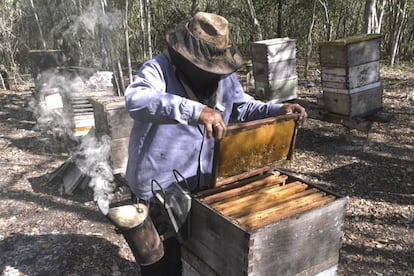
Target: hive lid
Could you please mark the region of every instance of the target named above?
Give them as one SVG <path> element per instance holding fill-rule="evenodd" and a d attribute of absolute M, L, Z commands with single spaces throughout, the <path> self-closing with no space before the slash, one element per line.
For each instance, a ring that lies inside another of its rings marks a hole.
<path fill-rule="evenodd" d="M 281 165 L 285 161 L 291 159 L 295 142 L 297 123 L 299 116 L 298 114 L 291 114 L 229 126 L 226 131 L 225 137 L 221 140 L 216 142 L 215 146 L 213 164 L 213 187 L 221 186 L 256 175 L 263 173 Z"/>
<path fill-rule="evenodd" d="M 253 45 L 270 45 L 281 44 L 285 43 L 296 42 L 297 40 L 298 39 L 288 37 L 284 37 L 282 38 L 276 38 L 264 40 L 255 41 L 254 40 Z"/>
<path fill-rule="evenodd" d="M 335 40 L 329 41 L 323 41 L 319 42 L 319 46 L 338 46 L 340 47 L 345 46 L 349 44 L 352 44 L 370 40 L 381 39 L 383 35 L 379 34 L 363 34 L 361 35 L 356 35 L 343 38 Z"/>

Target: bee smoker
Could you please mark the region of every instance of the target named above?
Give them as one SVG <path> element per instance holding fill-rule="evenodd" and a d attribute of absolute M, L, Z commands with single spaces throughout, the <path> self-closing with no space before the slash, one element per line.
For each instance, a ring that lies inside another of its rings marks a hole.
<path fill-rule="evenodd" d="M 137 204 L 132 204 L 114 207 L 110 208 L 107 216 L 110 221 L 116 226 L 127 242 L 138 264 L 143 265 L 150 265 L 160 260 L 164 254 L 164 249 L 163 244 L 157 231 L 149 215 L 149 209 L 144 203 L 135 203 Z"/>

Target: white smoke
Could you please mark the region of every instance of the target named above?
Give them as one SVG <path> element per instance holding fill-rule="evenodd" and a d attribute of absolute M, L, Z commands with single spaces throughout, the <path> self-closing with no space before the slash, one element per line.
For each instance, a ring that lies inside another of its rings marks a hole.
<path fill-rule="evenodd" d="M 72 46 L 78 48 L 79 53 L 72 55 L 72 59 L 76 60 L 80 65 L 106 68 L 110 68 L 118 55 L 118 47 L 122 32 L 122 15 L 121 11 L 117 10 L 106 11 L 102 5 L 102 1 L 94 1 L 77 17 L 73 20 L 71 25 L 65 30 L 63 30 L 62 35 Z M 62 30 L 53 30 L 53 32 L 58 32 Z"/>
<path fill-rule="evenodd" d="M 109 136 L 105 135 L 99 138 L 95 137 L 94 131 L 90 131 L 87 135 L 83 137 L 80 145 L 73 155 L 77 166 L 81 171 L 83 173 L 91 177 L 89 187 L 93 189 L 94 193 L 94 200 L 103 214 L 106 215 L 109 210 L 109 205 L 113 197 L 116 186 L 114 182 L 114 178 L 111 167 L 109 163 L 109 159 L 111 147 L 111 139 Z"/>
<path fill-rule="evenodd" d="M 103 136 L 98 139 L 92 130 L 85 136 L 75 136 L 74 131 L 75 126 L 71 101 L 75 92 L 78 96 L 87 91 L 94 91 L 107 89 L 106 83 L 102 84 L 102 76 L 106 79 L 108 74 L 89 75 L 83 74 L 80 70 L 75 77 L 73 71 L 69 72 L 64 71 L 65 68 L 53 68 L 47 71 L 40 72 L 36 80 L 36 92 L 29 106 L 37 120 L 36 128 L 52 135 L 61 145 L 71 145 L 67 149 L 81 172 L 91 177 L 89 185 L 94 191 L 94 199 L 102 213 L 106 214 L 115 189 L 114 178 L 109 160 L 110 150 L 110 136 Z M 102 5 L 103 1 L 91 1 L 90 5 L 84 9 L 80 15 L 71 16 L 62 20 L 51 32 L 55 34 L 70 45 L 79 45 L 70 48 L 71 52 L 65 52 L 77 66 L 90 66 L 103 69 L 112 68 L 112 63 L 115 59 L 118 51 L 118 44 L 122 19 L 121 11 L 112 10 L 108 13 Z M 70 27 L 66 24 L 70 17 Z"/>
<path fill-rule="evenodd" d="M 55 139 L 67 141 L 68 140 L 75 140 L 72 131 L 74 127 L 70 109 L 70 91 L 74 91 L 73 87 L 74 83 L 67 80 L 64 76 L 56 74 L 55 70 L 48 70 L 39 74 L 36 81 L 37 86 L 35 94 L 29 103 L 29 109 L 33 114 L 37 121 L 36 128 L 47 134 L 51 134 Z"/>
<path fill-rule="evenodd" d="M 106 12 L 104 7 L 102 7 L 101 1 L 94 1 L 77 19 L 72 25 L 67 32 L 71 32 L 74 36 L 78 34 L 79 31 L 84 31 L 89 34 L 93 37 L 98 28 L 103 28 L 107 31 L 113 31 L 120 27 L 121 21 L 122 16 L 120 11 L 116 11 Z"/>

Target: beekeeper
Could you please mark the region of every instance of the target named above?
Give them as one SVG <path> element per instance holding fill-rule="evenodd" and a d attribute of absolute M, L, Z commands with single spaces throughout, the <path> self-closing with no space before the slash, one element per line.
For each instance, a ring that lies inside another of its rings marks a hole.
<path fill-rule="evenodd" d="M 134 122 L 129 144 L 129 156 L 126 174 L 129 186 L 137 198 L 150 201 L 153 196 L 151 189 L 151 183 L 154 178 L 164 189 L 175 181 L 172 171 L 176 170 L 187 179 L 191 192 L 208 188 L 211 182 L 214 140 L 222 138 L 228 124 L 250 121 L 290 113 L 299 113 L 301 121 L 307 118 L 306 110 L 298 104 L 286 104 L 266 103 L 257 100 L 244 92 L 235 72 L 243 63 L 243 59 L 235 44 L 231 41 L 228 20 L 216 14 L 198 12 L 191 18 L 181 23 L 172 31 L 166 34 L 166 51 L 143 64 L 125 92 L 126 107 Z M 165 255 L 160 261 L 152 265 L 142 267 L 142 275 L 181 275 L 181 266 L 178 243 L 174 240 L 168 240 L 164 244 Z"/>

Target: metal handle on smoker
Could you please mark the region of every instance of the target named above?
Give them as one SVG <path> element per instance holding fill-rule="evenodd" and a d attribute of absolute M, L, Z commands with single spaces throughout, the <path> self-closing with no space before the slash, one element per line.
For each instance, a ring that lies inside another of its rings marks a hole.
<path fill-rule="evenodd" d="M 173 173 L 175 178 L 177 182 L 178 185 L 179 181 L 177 175 L 178 174 L 182 179 L 185 184 L 188 191 L 190 191 L 189 185 L 186 178 L 180 173 L 179 172 L 178 170 L 174 169 L 173 168 Z"/>
<path fill-rule="evenodd" d="M 151 185 L 151 190 L 154 197 L 156 196 L 154 190 L 154 183 L 158 186 L 163 196 L 163 204 L 165 209 L 166 207 L 166 195 L 164 190 L 161 186 L 157 180 L 153 179 L 152 178 Z"/>

